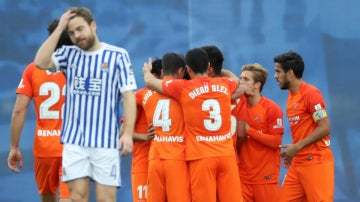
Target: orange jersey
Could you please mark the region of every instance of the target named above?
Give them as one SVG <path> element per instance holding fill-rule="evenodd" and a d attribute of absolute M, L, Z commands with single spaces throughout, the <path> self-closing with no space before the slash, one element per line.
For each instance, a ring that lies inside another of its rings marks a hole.
<path fill-rule="evenodd" d="M 237 122 L 240 121 L 244 121 L 246 118 L 245 110 L 244 110 L 246 102 L 245 97 L 246 96 L 241 96 L 240 98 L 236 98 L 238 99 L 232 101 L 231 106 L 232 111 L 231 112 L 231 133 L 233 141 L 234 148 L 236 153 L 236 159 L 238 164 L 240 163 L 237 149 L 237 137 L 238 139 Z"/>
<path fill-rule="evenodd" d="M 280 150 L 279 146 L 281 143 L 281 137 L 284 133 L 283 122 L 283 114 L 281 108 L 276 103 L 269 99 L 262 96 L 260 100 L 255 106 L 246 106 L 245 110 L 246 112 L 246 121 L 250 128 L 247 131 L 247 137 L 242 144 L 239 154 L 240 164 L 239 163 L 240 178 L 242 183 L 251 184 L 278 183 L 280 168 Z M 262 140 L 259 138 L 268 138 Z"/>
<path fill-rule="evenodd" d="M 140 99 L 138 100 L 142 105 L 144 109 L 146 109 L 145 113 L 148 121 L 155 127 L 155 131 L 156 135 L 152 141 L 150 149 L 149 159 L 160 159 L 185 160 L 185 128 L 182 109 L 180 104 L 174 99 L 156 92 L 149 89 L 142 89 L 137 95 Z"/>
<path fill-rule="evenodd" d="M 292 138 L 294 144 L 305 138 L 314 130 L 317 126 L 316 122 L 321 119 L 327 118 L 325 103 L 322 95 L 320 91 L 312 85 L 302 82 L 299 90 L 294 94 L 289 92 L 287 104 L 287 115 L 291 131 Z M 330 136 L 326 135 L 320 140 L 315 143 L 308 146 L 300 150 L 294 157 L 292 161 L 293 164 L 312 164 L 331 161 L 333 160 L 333 156 L 330 147 Z"/>
<path fill-rule="evenodd" d="M 148 166 L 148 160 L 150 145 L 151 141 L 143 142 L 136 142 L 135 140 L 133 148 L 132 165 L 132 172 L 147 172 Z M 144 110 L 142 106 L 137 105 L 137 116 L 134 131 L 136 133 L 142 134 L 146 134 L 147 136 L 148 125 Z M 139 94 L 137 90 L 136 95 Z"/>
<path fill-rule="evenodd" d="M 238 134 L 236 128 L 237 130 L 236 124 L 237 126 L 237 121 L 244 120 L 245 120 L 245 116 L 246 118 L 244 111 L 245 104 L 243 97 L 239 98 L 235 99 L 237 100 L 232 101 L 231 106 L 231 134 L 233 138 L 233 143 L 235 147 L 236 145 L 236 143 Z"/>
<path fill-rule="evenodd" d="M 237 82 L 227 78 L 216 78 L 202 77 L 189 80 L 162 80 L 162 87 L 165 94 L 174 98 L 180 102 L 184 113 L 185 130 L 187 137 L 186 160 L 192 160 L 210 157 L 231 156 L 235 156 L 235 154 L 231 132 L 231 96 L 237 87 Z"/>
<path fill-rule="evenodd" d="M 65 98 L 65 78 L 62 72 L 52 73 L 48 71 L 38 69 L 34 63 L 30 63 L 26 68 L 24 72 L 20 83 L 16 91 L 17 94 L 23 94 L 33 99 L 36 115 L 36 123 L 34 143 L 33 152 L 34 156 L 41 157 L 62 157 L 62 146 L 60 142 L 61 129 L 63 116 L 63 106 Z"/>

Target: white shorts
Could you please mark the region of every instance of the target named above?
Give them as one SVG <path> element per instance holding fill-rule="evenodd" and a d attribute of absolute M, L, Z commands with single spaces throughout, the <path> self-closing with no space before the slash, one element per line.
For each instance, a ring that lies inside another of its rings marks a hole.
<path fill-rule="evenodd" d="M 118 187 L 121 185 L 120 172 L 120 154 L 118 149 L 98 148 L 84 147 L 76 145 L 68 144 L 64 144 L 63 151 L 62 161 L 63 171 L 62 181 L 66 182 L 69 181 L 86 177 L 89 177 L 96 182 L 103 185 L 110 186 L 114 186 Z"/>

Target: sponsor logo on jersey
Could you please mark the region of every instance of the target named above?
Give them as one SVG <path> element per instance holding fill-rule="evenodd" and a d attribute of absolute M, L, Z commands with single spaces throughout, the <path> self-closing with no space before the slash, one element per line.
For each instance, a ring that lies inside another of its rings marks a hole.
<path fill-rule="evenodd" d="M 222 141 L 232 138 L 232 135 L 229 133 L 228 133 L 224 135 L 205 136 L 196 136 L 196 141 L 201 142 L 199 141 L 213 142 L 218 141 Z"/>
<path fill-rule="evenodd" d="M 37 136 L 60 136 L 61 134 L 61 130 L 38 130 L 37 132 Z"/>
<path fill-rule="evenodd" d="M 180 136 L 156 136 L 155 134 L 154 141 L 159 142 L 184 142 L 184 137 Z"/>
<path fill-rule="evenodd" d="M 101 94 L 101 88 L 102 84 L 101 79 L 97 78 L 91 78 L 75 77 L 74 79 L 73 92 L 74 94 L 91 95 L 96 96 L 100 96 Z"/>
<path fill-rule="evenodd" d="M 274 129 L 279 128 L 283 128 L 283 122 L 281 118 L 277 118 L 276 123 L 277 121 L 276 125 L 273 126 Z"/>

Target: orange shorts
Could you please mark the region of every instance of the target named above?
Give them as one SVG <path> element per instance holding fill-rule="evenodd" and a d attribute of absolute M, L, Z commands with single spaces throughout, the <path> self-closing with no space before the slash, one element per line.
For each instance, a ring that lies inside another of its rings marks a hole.
<path fill-rule="evenodd" d="M 147 200 L 148 192 L 147 179 L 147 175 L 148 177 L 147 171 L 143 172 L 133 172 L 131 175 L 131 184 L 132 188 L 133 202 L 146 202 Z"/>
<path fill-rule="evenodd" d="M 60 157 L 35 157 L 34 160 L 34 168 L 35 178 L 38 188 L 39 194 L 43 195 L 44 194 L 48 194 L 50 193 L 56 195 L 58 190 L 59 190 L 59 197 L 62 198 L 70 198 L 70 192 L 67 186 L 64 182 L 61 181 L 62 171 L 62 158 Z"/>
<path fill-rule="evenodd" d="M 280 191 L 280 186 L 278 183 L 268 184 L 243 184 L 242 182 L 242 190 L 244 202 L 264 202 L 262 201 L 271 202 L 277 202 L 279 201 Z"/>
<path fill-rule="evenodd" d="M 226 202 L 230 201 L 243 202 L 242 191 L 236 158 L 235 156 L 233 157 L 216 157 L 206 158 L 195 160 L 189 161 L 189 165 L 191 182 L 191 196 L 193 201 L 200 202 L 211 202 L 222 201 Z"/>
<path fill-rule="evenodd" d="M 334 161 L 319 164 L 303 165 L 291 165 L 285 177 L 282 187 L 280 197 L 280 202 L 291 201 L 295 202 L 300 201 L 315 201 L 332 202 L 334 199 Z"/>
<path fill-rule="evenodd" d="M 165 202 L 169 201 L 174 202 L 191 202 L 190 191 L 190 186 L 189 171 L 188 166 L 186 161 L 178 160 L 155 159 L 149 161 L 148 186 L 149 189 L 148 202 Z"/>

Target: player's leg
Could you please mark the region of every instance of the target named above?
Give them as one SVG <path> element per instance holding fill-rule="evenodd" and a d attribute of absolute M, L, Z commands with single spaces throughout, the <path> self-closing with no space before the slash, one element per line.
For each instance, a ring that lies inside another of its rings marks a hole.
<path fill-rule="evenodd" d="M 57 186 L 53 183 L 58 180 L 58 176 L 54 176 L 54 172 L 52 172 L 54 160 L 56 158 L 47 158 L 35 157 L 34 160 L 34 173 L 36 182 L 40 196 L 42 202 L 56 202 L 57 200 L 56 192 Z"/>
<path fill-rule="evenodd" d="M 284 179 L 280 193 L 280 202 L 286 202 L 290 201 L 297 202 L 304 202 L 305 199 L 306 201 L 306 197 L 305 192 L 298 176 L 298 171 L 302 169 L 302 167 L 301 166 L 297 166 L 291 165 Z"/>
<path fill-rule="evenodd" d="M 308 165 L 304 167 L 306 168 L 300 171 L 301 181 L 305 190 L 308 201 L 320 201 L 329 202 L 334 200 L 334 161 L 326 162 L 327 163 Z"/>
<path fill-rule="evenodd" d="M 67 181 L 66 183 L 69 189 L 71 194 L 71 198 L 73 201 L 82 202 L 87 202 L 89 201 L 90 191 L 90 178 L 86 177 L 84 178 L 77 179 L 75 180 Z"/>
<path fill-rule="evenodd" d="M 238 170 L 238 168 L 235 156 L 233 157 L 218 157 L 217 159 L 218 163 L 217 184 L 217 188 L 218 200 L 219 202 L 223 202 L 234 201 L 241 202 L 243 201 L 241 184 L 239 175 Z"/>
<path fill-rule="evenodd" d="M 147 175 L 148 175 L 147 172 L 135 172 L 131 174 L 131 182 L 132 190 L 133 202 L 143 202 L 147 201 L 148 194 Z"/>
<path fill-rule="evenodd" d="M 247 184 L 241 183 L 242 191 L 243 201 L 246 202 L 254 202 L 255 200 L 254 192 L 253 187 L 253 185 L 249 184 Z"/>
<path fill-rule="evenodd" d="M 180 160 L 163 160 L 165 161 L 166 185 L 166 189 L 167 201 L 176 202 L 190 202 L 191 200 L 190 187 L 190 178 L 188 165 L 186 161 Z"/>
<path fill-rule="evenodd" d="M 121 182 L 120 181 L 120 154 L 118 149 L 94 148 L 88 148 L 90 155 L 90 163 L 92 169 L 90 173 L 90 177 L 95 183 L 95 189 L 97 201 L 116 201 L 116 191 L 118 187 L 120 187 Z"/>
<path fill-rule="evenodd" d="M 63 158 L 59 157 L 57 162 L 57 166 L 59 179 L 59 186 L 58 184 L 59 190 L 59 202 L 71 202 L 71 196 L 70 191 L 67 186 L 66 183 L 62 182 L 62 159 Z"/>
<path fill-rule="evenodd" d="M 88 148 L 83 147 L 69 144 L 64 144 L 63 150 L 62 161 L 63 170 L 62 171 L 62 178 L 64 182 L 66 182 L 71 194 L 71 198 L 75 201 L 89 201 L 90 181 L 91 171 Z"/>
<path fill-rule="evenodd" d="M 217 158 L 205 158 L 201 159 L 189 161 L 190 180 L 191 186 L 191 197 L 194 202 L 216 202 L 217 198 L 216 191 L 216 178 L 217 172 L 216 174 L 217 164 Z"/>
<path fill-rule="evenodd" d="M 164 169 L 164 163 L 163 165 L 164 160 L 156 159 L 151 159 L 153 160 L 149 160 L 148 175 L 148 198 L 147 202 L 167 202 L 166 195 Z"/>
<path fill-rule="evenodd" d="M 264 201 L 271 202 L 277 202 L 279 201 L 280 193 L 280 187 L 278 183 L 274 183 L 270 184 L 265 184 L 253 185 L 253 187 L 255 198 L 254 202 L 260 202 Z"/>

